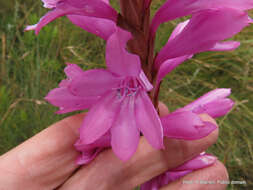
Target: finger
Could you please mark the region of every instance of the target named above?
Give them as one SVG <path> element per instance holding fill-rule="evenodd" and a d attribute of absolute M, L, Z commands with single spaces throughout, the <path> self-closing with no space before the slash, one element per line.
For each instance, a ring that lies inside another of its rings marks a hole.
<path fill-rule="evenodd" d="M 222 190 L 226 189 L 226 184 L 225 184 L 228 180 L 228 174 L 226 169 L 223 164 L 220 161 L 216 161 L 216 163 L 209 167 L 198 170 L 191 173 L 177 180 L 162 188 L 160 189 L 163 190 L 173 190 L 177 189 L 184 190 Z"/>
<path fill-rule="evenodd" d="M 169 112 L 168 108 L 164 103 L 159 101 L 158 108 L 160 117 L 167 116 L 165 115 L 169 114 Z"/>
<path fill-rule="evenodd" d="M 5 174 L 0 176 L 0 189 L 7 189 L 3 187 L 9 187 L 9 189 L 53 189 L 59 185 L 78 167 L 75 163 L 75 160 L 78 155 L 78 153 L 73 146 L 79 135 L 78 130 L 83 120 L 84 114 L 79 114 L 68 118 L 67 118 L 51 126 L 4 155 L 0 157 L 0 171 Z"/>
<path fill-rule="evenodd" d="M 143 136 L 141 139 L 137 151 L 133 157 L 129 161 L 125 162 L 120 161 L 113 153 L 112 150 L 107 150 L 101 153 L 93 162 L 86 166 L 84 166 L 69 179 L 60 189 L 65 190 L 100 189 L 118 189 L 119 186 L 121 190 L 133 188 L 166 171 L 182 164 L 186 161 L 196 156 L 205 150 L 216 141 L 218 134 L 218 129 L 208 136 L 202 139 L 194 141 L 188 141 L 165 139 L 165 150 L 156 150 L 151 147 Z M 202 115 L 202 120 L 214 122 L 208 115 Z"/>

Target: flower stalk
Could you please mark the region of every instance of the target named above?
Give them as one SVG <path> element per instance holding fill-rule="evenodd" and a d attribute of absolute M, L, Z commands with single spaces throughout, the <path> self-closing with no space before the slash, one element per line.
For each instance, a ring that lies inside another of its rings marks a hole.
<path fill-rule="evenodd" d="M 138 0 L 128 1 L 120 0 L 121 14 L 118 15 L 117 25 L 122 28 L 132 33 L 133 38 L 127 43 L 128 50 L 132 53 L 139 55 L 141 62 L 142 68 L 147 77 L 151 83 L 154 87 L 149 93 L 150 98 L 156 109 L 158 108 L 158 99 L 160 84 L 158 86 L 156 85 L 157 77 L 157 70 L 154 66 L 154 46 L 155 38 L 151 36 L 150 25 L 150 5 L 151 1 L 143 0 Z"/>

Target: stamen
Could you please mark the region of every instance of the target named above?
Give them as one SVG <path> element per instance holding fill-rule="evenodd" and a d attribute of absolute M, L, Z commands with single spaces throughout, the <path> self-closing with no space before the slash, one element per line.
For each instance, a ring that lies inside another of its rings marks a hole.
<path fill-rule="evenodd" d="M 122 80 L 117 88 L 114 88 L 112 89 L 117 91 L 117 98 L 120 100 L 124 99 L 127 95 L 127 97 L 134 96 L 140 91 L 138 90 L 145 89 L 145 87 L 141 81 L 141 80 L 135 77 L 127 77 Z"/>

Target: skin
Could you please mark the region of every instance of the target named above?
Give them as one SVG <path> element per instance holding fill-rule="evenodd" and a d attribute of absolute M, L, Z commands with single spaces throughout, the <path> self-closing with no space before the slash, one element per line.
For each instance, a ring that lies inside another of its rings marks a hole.
<path fill-rule="evenodd" d="M 175 140 L 164 138 L 165 150 L 154 150 L 142 136 L 137 151 L 129 161 L 123 162 L 116 157 L 110 148 L 99 154 L 96 159 L 86 166 L 79 167 L 74 163 L 79 153 L 74 149 L 73 145 L 78 138 L 78 129 L 82 123 L 84 114 L 78 114 L 59 121 L 0 157 L 0 190 L 21 190 L 25 189 L 36 190 L 48 190 L 52 189 L 63 190 L 82 190 L 86 189 L 109 190 L 118 189 L 119 186 L 121 190 L 131 189 L 168 170 L 177 167 L 205 150 L 210 146 L 215 143 L 218 137 L 218 129 L 205 138 L 199 140 L 191 141 Z M 164 190 L 176 189 L 185 190 L 213 190 L 221 190 L 226 188 L 226 186 L 218 183 L 209 185 L 195 184 L 184 184 L 182 180 L 204 180 L 209 181 L 224 180 L 228 180 L 228 175 L 226 169 L 221 162 L 217 161 L 215 164 L 207 168 L 196 171 L 162 188 Z M 160 115 L 165 115 L 169 112 L 165 105 L 160 103 L 159 108 Z M 215 123 L 215 122 L 209 115 L 201 115 L 201 119 Z"/>

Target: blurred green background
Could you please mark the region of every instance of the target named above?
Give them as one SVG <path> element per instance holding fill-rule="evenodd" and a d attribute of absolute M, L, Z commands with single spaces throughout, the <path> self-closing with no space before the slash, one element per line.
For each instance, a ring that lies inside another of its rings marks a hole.
<path fill-rule="evenodd" d="M 43 8 L 40 0 L 12 0 L 6 1 L 0 0 L 0 7 L 0 155 L 14 147 L 45 128 L 49 125 L 67 116 L 53 114 L 57 109 L 45 102 L 43 98 L 51 89 L 55 88 L 60 81 L 65 78 L 63 71 L 66 62 L 76 63 L 85 69 L 105 67 L 105 60 L 104 56 L 105 42 L 97 37 L 73 25 L 65 18 L 61 18 L 45 27 L 38 36 L 31 32 L 23 32 L 25 25 L 36 23 L 47 10 Z M 163 82 L 160 99 L 166 103 L 171 111 L 185 105 L 205 93 L 216 88 L 233 88 L 231 97 L 236 103 L 232 111 L 226 116 L 218 120 L 220 128 L 220 136 L 218 142 L 208 150 L 218 156 L 228 169 L 231 180 L 246 181 L 248 185 L 229 185 L 228 189 L 234 190 L 245 189 L 253 189 L 253 73 L 253 24 L 238 35 L 233 38 L 240 41 L 242 45 L 234 52 L 210 52 L 198 54 L 191 60 L 183 64 L 170 74 Z M 160 27 L 155 49 L 159 50 L 165 43 L 173 28 L 181 20 L 178 20 L 164 24 Z M 157 9 L 163 1 L 154 0 L 153 11 Z M 113 6 L 117 6 L 115 0 Z"/>

